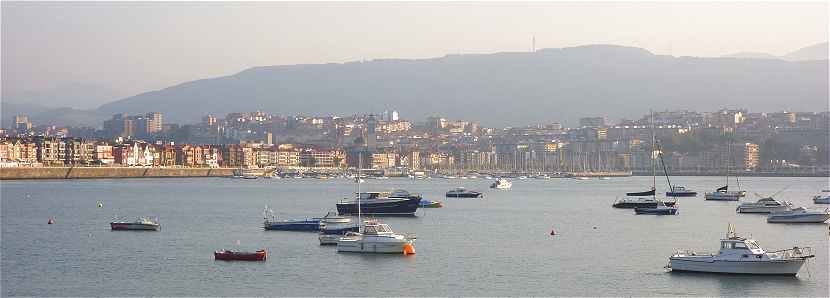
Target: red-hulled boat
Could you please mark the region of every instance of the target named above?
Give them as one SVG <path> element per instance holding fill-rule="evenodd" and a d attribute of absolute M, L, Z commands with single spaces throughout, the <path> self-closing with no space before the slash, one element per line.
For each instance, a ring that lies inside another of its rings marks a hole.
<path fill-rule="evenodd" d="M 219 251 L 215 251 L 214 254 L 216 260 L 229 260 L 252 261 L 262 261 L 266 260 L 266 256 L 267 254 L 265 250 L 259 250 L 255 252 L 248 252 L 228 250 L 221 250 Z"/>

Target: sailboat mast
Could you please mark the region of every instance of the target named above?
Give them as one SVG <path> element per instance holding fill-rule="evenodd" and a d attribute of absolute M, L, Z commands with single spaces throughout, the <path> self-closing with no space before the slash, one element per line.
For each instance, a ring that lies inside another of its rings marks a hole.
<path fill-rule="evenodd" d="M 359 154 L 358 174 L 356 179 L 357 189 L 356 197 L 357 201 L 358 217 L 358 233 L 362 233 L 362 226 L 363 222 L 362 222 L 360 198 L 360 182 L 361 176 L 362 160 L 362 156 L 363 152 L 361 151 Z"/>
<path fill-rule="evenodd" d="M 655 138 L 656 140 L 654 129 L 654 115 L 652 110 L 650 110 L 651 121 L 651 132 L 652 138 L 651 143 L 652 149 L 651 147 L 650 157 L 653 182 L 652 185 L 652 190 L 654 190 L 653 196 L 656 197 L 656 180 L 655 163 L 654 159 L 655 145 Z"/>

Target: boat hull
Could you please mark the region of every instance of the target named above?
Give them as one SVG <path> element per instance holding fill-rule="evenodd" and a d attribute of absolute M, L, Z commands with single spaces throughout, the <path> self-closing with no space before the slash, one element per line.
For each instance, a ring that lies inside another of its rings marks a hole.
<path fill-rule="evenodd" d="M 412 241 L 374 241 L 358 240 L 340 239 L 337 243 L 337 248 L 338 252 L 372 253 L 397 254 L 403 254 L 405 245 L 412 245 Z"/>
<path fill-rule="evenodd" d="M 151 224 L 129 223 L 111 223 L 111 230 L 122 230 L 145 231 L 157 231 L 160 229 L 160 225 L 156 224 L 155 225 Z"/>
<path fill-rule="evenodd" d="M 762 207 L 748 206 L 750 207 L 744 206 L 738 206 L 740 207 L 736 208 L 738 213 L 768 213 L 787 210 L 788 208 L 787 206 L 773 207 Z"/>
<path fill-rule="evenodd" d="M 452 194 L 448 193 L 447 195 L 446 193 L 446 197 L 457 198 L 482 198 L 483 196 L 483 194 L 479 193 L 470 193 L 456 194 Z"/>
<path fill-rule="evenodd" d="M 369 203 L 361 203 L 360 210 L 362 214 L 373 215 L 414 215 L 418 208 L 421 200 L 420 196 L 411 198 L 401 199 L 384 199 Z M 348 203 L 337 203 L 337 212 L 342 215 L 356 215 L 358 212 L 357 203 L 350 202 Z"/>
<path fill-rule="evenodd" d="M 802 214 L 798 215 L 771 215 L 767 217 L 767 222 L 772 223 L 823 223 L 829 219 L 830 219 L 830 215 L 826 214 L 813 214 L 805 215 Z"/>
<path fill-rule="evenodd" d="M 814 200 L 813 200 L 815 204 L 830 204 L 830 197 L 826 197 L 824 198 L 814 198 Z"/>
<path fill-rule="evenodd" d="M 666 196 L 671 197 L 695 197 L 697 196 L 697 192 L 666 192 Z"/>
<path fill-rule="evenodd" d="M 295 231 L 320 231 L 320 225 L 319 221 L 304 221 L 302 222 L 267 222 L 263 225 L 265 230 L 272 230 Z"/>
<path fill-rule="evenodd" d="M 739 193 L 706 193 L 705 196 L 705 200 L 718 201 L 738 201 L 741 196 Z"/>
<path fill-rule="evenodd" d="M 629 202 L 618 202 L 612 205 L 615 208 L 627 209 L 644 208 L 656 208 L 658 203 L 654 202 L 645 203 Z M 664 202 L 665 206 L 671 207 L 675 205 L 675 202 L 667 201 L 669 202 Z"/>
<path fill-rule="evenodd" d="M 678 209 L 674 208 L 666 208 L 668 209 L 660 208 L 635 208 L 635 214 L 640 215 L 675 215 L 678 213 Z"/>
<path fill-rule="evenodd" d="M 250 252 L 234 252 L 234 253 L 218 251 L 214 253 L 215 260 L 232 261 L 265 261 L 267 255 L 265 251 Z"/>
<path fill-rule="evenodd" d="M 670 257 L 670 267 L 673 272 L 692 272 L 713 273 L 736 274 L 773 275 L 796 275 L 804 263 L 804 259 L 798 259 L 767 261 L 737 261 L 715 260 L 709 257 Z"/>

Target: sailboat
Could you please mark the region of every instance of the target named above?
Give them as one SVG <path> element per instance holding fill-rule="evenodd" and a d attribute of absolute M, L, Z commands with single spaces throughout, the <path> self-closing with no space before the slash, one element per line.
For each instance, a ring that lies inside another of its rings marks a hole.
<path fill-rule="evenodd" d="M 358 232 L 350 232 L 337 240 L 337 252 L 344 252 L 369 253 L 387 253 L 402 254 L 406 255 L 415 253 L 414 245 L 415 237 L 395 233 L 388 225 L 376 220 L 363 221 L 360 205 L 360 198 L 359 183 L 357 183 L 357 196 Z M 362 153 L 359 158 L 358 176 L 360 176 L 360 168 L 362 168 Z"/>
<path fill-rule="evenodd" d="M 707 192 L 705 195 L 705 200 L 724 201 L 738 201 L 741 197 L 745 196 L 746 191 L 729 191 L 729 172 L 731 160 L 731 144 L 727 148 L 727 155 L 726 172 L 725 181 L 726 185 L 716 189 L 714 192 Z M 739 183 L 738 179 L 736 174 L 736 180 Z"/>
<path fill-rule="evenodd" d="M 654 157 L 656 137 L 655 138 L 653 127 L 653 114 L 652 117 L 652 147 L 650 156 L 652 172 L 652 183 L 651 190 L 642 192 L 632 192 L 626 193 L 626 197 L 615 201 L 612 207 L 617 208 L 625 208 L 629 209 L 634 208 L 656 208 L 662 205 L 668 207 L 673 207 L 676 203 L 676 201 L 661 201 L 656 198 L 656 171 L 654 161 Z"/>

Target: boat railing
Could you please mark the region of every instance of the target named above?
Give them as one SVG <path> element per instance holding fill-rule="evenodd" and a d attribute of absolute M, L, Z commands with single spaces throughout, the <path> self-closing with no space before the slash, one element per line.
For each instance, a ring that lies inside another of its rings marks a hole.
<path fill-rule="evenodd" d="M 675 251 L 675 255 L 694 256 L 715 256 L 716 254 L 712 252 L 706 252 L 696 251 L 689 249 L 679 249 Z"/>
<path fill-rule="evenodd" d="M 811 247 L 792 247 L 794 248 L 780 250 L 771 252 L 767 252 L 769 253 L 778 255 L 781 259 L 800 259 L 811 258 L 815 256 Z"/>

